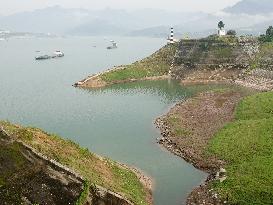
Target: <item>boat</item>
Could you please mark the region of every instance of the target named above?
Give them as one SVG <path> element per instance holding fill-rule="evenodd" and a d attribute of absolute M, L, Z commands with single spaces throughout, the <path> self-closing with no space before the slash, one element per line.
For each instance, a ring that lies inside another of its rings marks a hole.
<path fill-rule="evenodd" d="M 55 51 L 53 54 L 52 58 L 63 57 L 64 55 L 64 53 L 60 51 Z"/>
<path fill-rule="evenodd" d="M 64 53 L 60 51 L 56 51 L 52 54 L 54 55 L 43 55 L 35 57 L 36 60 L 44 60 L 48 59 L 55 58 L 63 57 L 64 55 Z M 38 53 L 41 51 L 36 51 Z"/>
<path fill-rule="evenodd" d="M 35 60 L 44 60 L 49 59 L 52 57 L 48 55 L 42 55 L 40 56 L 35 57 Z"/>
<path fill-rule="evenodd" d="M 108 46 L 107 49 L 116 49 L 117 47 L 117 43 L 115 41 L 111 40 L 110 42 L 112 43 L 112 46 Z"/>

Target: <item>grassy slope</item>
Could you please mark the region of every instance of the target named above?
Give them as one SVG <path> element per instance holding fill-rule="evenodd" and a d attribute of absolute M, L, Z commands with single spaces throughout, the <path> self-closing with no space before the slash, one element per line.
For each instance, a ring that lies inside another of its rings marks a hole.
<path fill-rule="evenodd" d="M 21 185 L 31 172 L 30 170 L 26 170 L 26 168 L 28 168 L 26 160 L 22 155 L 20 151 L 21 147 L 19 143 L 14 143 L 12 144 L 1 144 L 0 147 L 0 155 L 1 163 L 0 161 L 1 166 L 0 171 L 0 197 L 1 197 L 0 201 L 3 200 L 8 204 L 21 204 L 22 200 L 21 199 L 20 194 L 22 187 Z M 16 181 L 16 188 L 14 182 L 12 182 L 11 178 L 13 174 Z M 21 175 L 19 179 L 16 179 L 16 174 L 17 176 Z M 4 161 L 3 159 L 8 159 Z"/>
<path fill-rule="evenodd" d="M 20 140 L 33 147 L 37 150 L 50 158 L 55 160 L 71 168 L 79 173 L 90 182 L 102 186 L 115 192 L 124 194 L 126 198 L 138 205 L 146 205 L 147 203 L 145 199 L 146 195 L 145 189 L 133 172 L 127 169 L 122 168 L 112 161 L 104 159 L 101 159 L 87 150 L 89 149 L 84 149 L 70 140 L 65 140 L 57 136 L 46 133 L 36 128 L 24 128 L 18 127 L 6 122 L 0 122 L 0 126 L 2 126 Z"/>
<path fill-rule="evenodd" d="M 209 147 L 209 152 L 216 154 L 219 158 L 224 159 L 227 163 L 228 179 L 222 183 L 215 183 L 214 185 L 223 197 L 228 199 L 231 204 L 273 204 L 273 119 L 273 95 L 272 91 L 267 93 L 257 94 L 246 98 L 239 104 L 236 110 L 236 121 L 225 126 L 215 137 L 212 141 Z"/>
<path fill-rule="evenodd" d="M 150 56 L 140 61 L 138 61 L 130 65 L 125 66 L 125 69 L 119 70 L 115 70 L 111 72 L 107 73 L 105 73 L 100 76 L 103 81 L 110 83 L 118 81 L 120 81 L 132 79 L 140 79 L 145 77 L 149 77 L 160 76 L 168 74 L 168 72 L 175 54 L 176 48 L 177 48 L 177 44 L 171 44 L 166 46 L 165 46 Z"/>

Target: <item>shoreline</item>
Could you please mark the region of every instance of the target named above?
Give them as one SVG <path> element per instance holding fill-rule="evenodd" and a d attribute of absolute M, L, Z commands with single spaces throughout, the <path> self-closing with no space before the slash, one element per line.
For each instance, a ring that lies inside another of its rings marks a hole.
<path fill-rule="evenodd" d="M 208 157 L 207 160 L 203 153 L 209 140 L 213 138 L 213 134 L 220 129 L 227 123 L 233 121 L 234 117 L 234 109 L 235 107 L 243 96 L 239 92 L 227 91 L 218 93 L 214 91 L 205 91 L 185 101 L 176 104 L 165 114 L 155 120 L 156 127 L 160 130 L 162 138 L 158 140 L 159 144 L 175 155 L 180 157 L 198 169 L 206 172 L 208 175 L 207 179 L 197 187 L 193 189 L 187 198 L 187 205 L 202 204 L 204 202 L 210 204 L 225 204 L 226 202 L 221 200 L 216 192 L 208 186 L 210 182 L 220 179 L 216 176 L 224 166 L 225 162 L 220 160 L 215 157 Z M 218 98 L 220 104 L 222 102 L 222 108 L 227 111 L 222 111 L 222 116 L 229 114 L 229 115 L 226 119 L 216 126 L 206 134 L 202 135 L 200 134 L 201 130 L 208 129 L 214 123 L 220 119 L 208 119 L 211 121 L 216 121 L 209 124 L 205 122 L 210 115 L 210 110 L 214 113 L 219 112 L 220 107 L 218 108 L 213 107 L 212 103 L 215 98 Z M 181 110 L 184 117 L 182 117 L 182 122 L 186 128 L 180 132 L 186 137 L 178 136 L 175 132 L 169 120 L 174 116 L 181 116 Z M 201 116 L 204 125 L 196 129 L 196 123 L 200 117 Z M 193 134 L 189 134 L 187 130 L 192 128 Z M 196 142 L 199 141 L 207 141 L 201 145 Z M 192 138 L 188 136 L 197 134 Z M 232 101 L 227 99 L 232 98 Z M 192 120 L 194 123 L 190 124 Z"/>
<path fill-rule="evenodd" d="M 99 73 L 88 77 L 73 84 L 74 87 L 83 88 L 91 88 L 95 89 L 98 88 L 102 88 L 116 84 L 120 84 L 133 82 L 146 81 L 150 81 L 161 80 L 170 79 L 170 76 L 168 75 L 153 76 L 141 78 L 138 79 L 134 78 L 124 80 L 120 80 L 112 82 L 108 82 L 104 81 L 99 76 L 112 71 L 113 71 L 125 69 L 125 67 L 120 66 L 112 69 L 107 70 L 104 72 Z"/>
<path fill-rule="evenodd" d="M 242 77 L 238 77 L 234 79 L 226 79 L 228 78 L 218 79 L 203 78 L 201 79 L 177 79 L 175 80 L 180 80 L 180 84 L 184 86 L 195 85 L 218 84 L 228 84 L 240 86 L 259 91 L 263 92 L 273 90 L 273 79 L 269 77 L 269 78 L 257 76 L 252 74 L 246 75 Z M 113 68 L 87 77 L 73 84 L 74 87 L 79 88 L 89 88 L 91 89 L 102 88 L 113 85 L 133 82 L 148 81 L 163 80 L 170 79 L 174 79 L 170 74 L 164 75 L 146 77 L 135 79 L 137 78 L 132 78 L 124 80 L 120 80 L 109 82 L 102 80 L 100 76 L 107 73 L 120 70 L 126 69 L 126 66 L 117 66 Z"/>
<path fill-rule="evenodd" d="M 212 181 L 219 180 L 218 175 L 226 163 L 215 158 L 209 159 L 215 164 L 206 164 L 207 162 L 202 158 L 195 157 L 191 145 L 189 145 L 189 150 L 180 148 L 172 138 L 171 128 L 165 120 L 166 116 L 178 107 L 196 98 L 195 96 L 185 101 L 187 102 L 178 103 L 171 108 L 166 114 L 160 117 L 155 120 L 156 127 L 160 129 L 162 138 L 157 142 L 160 144 L 166 149 L 175 155 L 180 157 L 198 169 L 207 173 L 208 173 L 208 177 L 198 187 L 194 188 L 188 196 L 186 204 L 189 205 L 193 205 L 205 202 L 209 204 L 213 204 L 220 205 L 228 203 L 220 199 L 218 193 L 208 186 Z M 244 78 L 230 79 L 219 79 L 215 80 L 209 79 L 190 79 L 180 80 L 180 84 L 186 86 L 193 85 L 224 84 L 228 84 L 251 89 L 260 92 L 264 92 L 272 90 L 273 86 L 272 80 L 263 78 L 263 80 L 255 76 L 244 76 Z M 107 83 L 101 80 L 99 76 L 102 74 L 98 74 L 87 79 L 86 82 L 81 85 L 75 85 L 75 87 L 86 88 L 100 88 L 112 85 L 133 82 L 148 80 L 154 80 L 171 79 L 170 75 L 141 78 L 142 79 L 131 79 Z M 153 201 L 152 192 L 152 184 L 151 179 L 141 172 L 137 171 L 135 173 L 145 188 L 150 187 L 146 190 L 151 194 L 146 198 L 151 205 Z M 239 101 L 244 97 L 242 93 L 238 98 L 236 98 L 230 118 L 222 124 L 224 125 L 233 121 L 233 116 L 235 107 Z M 113 69 L 107 71 L 105 72 L 111 72 Z M 94 82 L 90 87 L 90 82 Z M 223 127 L 218 127 L 218 131 Z M 123 69 L 118 67 L 114 69 Z M 255 81 L 249 81 L 253 78 Z"/>
<path fill-rule="evenodd" d="M 153 203 L 153 197 L 152 193 L 154 186 L 154 182 L 152 178 L 153 177 L 148 176 L 145 172 L 140 169 L 136 167 L 132 167 L 122 163 L 118 162 L 116 163 L 122 168 L 128 169 L 134 173 L 137 177 L 138 179 L 145 189 L 146 197 L 146 202 L 150 205 L 154 204 Z"/>
<path fill-rule="evenodd" d="M 177 103 L 164 115 L 160 117 L 155 120 L 156 127 L 159 128 L 162 137 L 157 143 L 161 144 L 163 147 L 175 155 L 182 158 L 187 162 L 191 164 L 196 168 L 207 173 L 208 173 L 208 177 L 197 187 L 192 190 L 191 191 L 186 200 L 186 205 L 193 205 L 205 202 L 209 204 L 213 204 L 220 205 L 228 203 L 220 199 L 218 193 L 208 186 L 212 181 L 219 180 L 217 176 L 223 168 L 226 163 L 215 158 L 211 159 L 214 165 L 209 165 L 202 159 L 195 158 L 193 153 L 189 152 L 186 152 L 178 146 L 176 144 L 171 138 L 173 134 L 171 132 L 171 127 L 166 123 L 165 118 L 174 110 L 178 107 L 196 98 L 196 95 L 186 101 Z M 265 92 L 273 89 L 271 83 L 265 84 L 258 80 L 254 83 L 249 83 L 247 79 L 237 79 L 233 80 L 229 79 L 221 80 L 200 79 L 196 80 L 180 80 L 180 84 L 186 86 L 190 85 L 194 85 L 221 84 L 228 84 L 251 89 L 255 90 L 259 92 Z M 104 83 L 99 85 L 95 82 L 95 86 L 90 86 L 88 83 L 88 81 L 97 81 L 99 74 L 89 78 L 84 85 L 76 86 L 74 87 L 87 88 L 100 88 L 116 84 L 119 84 L 133 82 L 148 80 L 155 80 L 170 79 L 170 75 L 150 77 L 139 79 L 132 79 L 121 81 L 113 82 L 109 84 Z M 147 177 L 143 172 L 136 169 L 136 170 L 129 168 L 135 173 L 150 195 L 147 194 L 147 199 L 149 204 L 153 203 L 152 191 L 153 189 L 152 182 L 151 178 Z M 244 97 L 241 94 L 234 105 L 234 107 Z M 234 121 L 233 120 L 234 109 L 232 112 L 232 117 L 223 124 Z M 219 130 L 223 127 L 216 129 Z"/>

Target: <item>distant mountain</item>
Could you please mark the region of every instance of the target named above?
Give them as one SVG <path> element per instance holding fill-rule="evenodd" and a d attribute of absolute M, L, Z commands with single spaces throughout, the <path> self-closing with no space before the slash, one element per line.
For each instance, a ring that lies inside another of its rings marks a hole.
<path fill-rule="evenodd" d="M 107 21 L 99 19 L 96 19 L 84 24 L 77 26 L 74 28 L 66 32 L 72 35 L 91 35 L 96 36 L 115 35 L 124 35 L 129 32 L 129 28 L 124 27 L 115 25 Z"/>
<path fill-rule="evenodd" d="M 168 37 L 170 27 L 175 27 L 175 36 L 179 37 L 184 36 L 199 37 L 215 33 L 217 28 L 217 23 L 222 19 L 226 25 L 226 29 L 236 29 L 241 34 L 253 32 L 257 33 L 264 32 L 264 27 L 267 27 L 268 22 L 273 20 L 273 0 L 242 0 L 233 6 L 227 8 L 222 11 L 210 14 L 199 12 L 192 13 L 178 12 L 172 12 L 155 9 L 140 9 L 132 11 L 128 11 L 121 9 L 114 9 L 108 8 L 100 10 L 74 9 L 68 9 L 57 6 L 49 7 L 28 12 L 23 12 L 7 16 L 0 16 L 0 28 L 19 32 L 44 33 L 72 35 L 121 35 L 159 37 Z"/>
<path fill-rule="evenodd" d="M 129 36 L 141 36 L 158 37 L 162 37 L 166 38 L 168 33 L 169 33 L 170 29 L 169 27 L 165 26 L 155 26 L 157 27 L 152 27 L 136 30 L 132 31 L 126 34 Z M 177 35 L 177 31 L 176 29 L 176 33 Z"/>
<path fill-rule="evenodd" d="M 225 12 L 236 14 L 242 14 L 242 13 L 251 15 L 260 14 L 273 13 L 273 0 L 241 0 L 241 1 L 234 5 L 234 6 L 224 9 Z"/>
<path fill-rule="evenodd" d="M 34 11 L 18 13 L 13 15 L 1 17 L 0 20 L 0 24 L 3 28 L 16 31 L 28 32 L 43 33 L 54 33 L 63 34 L 68 28 L 72 28 L 89 17 L 89 11 L 82 9 L 64 9 L 58 6 L 50 7 L 43 9 L 39 9 Z"/>
<path fill-rule="evenodd" d="M 177 25 L 185 23 L 189 20 L 199 19 L 204 13 L 193 13 L 171 12 L 155 9 L 140 9 L 132 11 L 128 11 L 119 9 L 114 9 L 108 8 L 100 10 L 72 9 L 66 9 L 59 6 L 54 6 L 27 12 L 23 12 L 7 16 L 0 17 L 0 27 L 3 28 L 15 31 L 41 33 L 67 34 L 78 35 L 121 35 L 129 33 L 136 30 L 140 30 L 152 27 L 157 27 L 162 26 L 168 28 L 174 25 Z M 169 31 L 164 33 L 165 37 Z M 163 34 L 157 35 L 160 36 Z"/>
<path fill-rule="evenodd" d="M 240 33 L 249 34 L 258 35 L 265 34 L 266 31 L 269 26 L 273 26 L 273 20 L 268 20 L 270 21 L 267 21 L 260 23 L 254 25 L 249 27 L 243 27 L 239 29 Z"/>

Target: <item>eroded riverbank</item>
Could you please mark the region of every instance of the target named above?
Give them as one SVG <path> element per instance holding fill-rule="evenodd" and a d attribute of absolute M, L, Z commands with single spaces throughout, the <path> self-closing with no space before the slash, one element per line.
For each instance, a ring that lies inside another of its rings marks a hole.
<path fill-rule="evenodd" d="M 211 91 L 203 92 L 188 100 L 177 104 L 165 115 L 157 119 L 155 123 L 161 131 L 162 138 L 157 141 L 174 154 L 181 157 L 196 167 L 209 173 L 209 176 L 206 181 L 197 188 L 193 190 L 188 197 L 187 204 L 191 205 L 196 204 L 224 204 L 226 203 L 225 199 L 221 199 L 217 193 L 207 185 L 214 180 L 219 180 L 217 173 L 219 174 L 220 170 L 224 170 L 223 167 L 225 166 L 226 162 L 213 155 L 208 154 L 207 149 L 210 141 L 218 131 L 224 127 L 229 122 L 234 121 L 234 111 L 236 106 L 243 97 L 247 95 L 247 92 L 227 88 Z"/>

